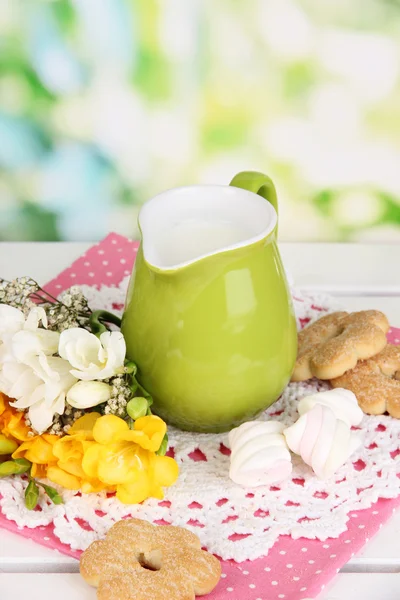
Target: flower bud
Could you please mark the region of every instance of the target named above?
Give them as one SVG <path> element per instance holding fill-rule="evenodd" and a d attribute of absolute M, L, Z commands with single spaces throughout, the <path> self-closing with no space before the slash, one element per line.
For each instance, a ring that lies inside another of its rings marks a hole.
<path fill-rule="evenodd" d="M 146 415 L 148 408 L 148 401 L 143 397 L 135 397 L 129 401 L 126 407 L 127 413 L 129 417 L 135 420 Z"/>
<path fill-rule="evenodd" d="M 111 387 L 106 383 L 99 381 L 79 381 L 70 388 L 67 394 L 67 402 L 76 409 L 84 409 L 93 407 L 108 401 L 111 396 Z"/>

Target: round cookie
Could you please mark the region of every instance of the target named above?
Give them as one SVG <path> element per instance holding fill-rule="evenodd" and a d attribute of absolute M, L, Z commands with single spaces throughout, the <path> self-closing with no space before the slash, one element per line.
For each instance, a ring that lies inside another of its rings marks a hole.
<path fill-rule="evenodd" d="M 181 527 L 165 526 L 156 526 L 138 519 L 119 520 L 108 532 L 104 540 L 93 542 L 81 556 L 80 571 L 83 578 L 91 585 L 97 588 L 97 596 L 99 600 L 162 600 L 192 600 L 197 595 L 204 595 L 210 593 L 218 583 L 221 573 L 221 567 L 217 558 L 202 549 L 198 536 Z"/>
<path fill-rule="evenodd" d="M 356 367 L 330 382 L 334 388 L 344 388 L 350 390 L 356 395 L 359 405 L 364 412 L 368 414 L 378 415 L 387 412 L 393 417 L 400 418 L 400 346 L 387 345 L 381 352 L 372 358 L 358 363 Z"/>
<path fill-rule="evenodd" d="M 387 345 L 386 334 L 390 327 L 386 316 L 378 310 L 368 310 L 353 313 L 337 312 L 327 315 L 300 331 L 298 337 L 298 354 L 291 381 L 304 381 L 311 378 L 316 377 L 322 380 L 329 380 L 341 376 L 347 371 L 355 367 L 358 361 L 370 358 L 380 352 Z"/>

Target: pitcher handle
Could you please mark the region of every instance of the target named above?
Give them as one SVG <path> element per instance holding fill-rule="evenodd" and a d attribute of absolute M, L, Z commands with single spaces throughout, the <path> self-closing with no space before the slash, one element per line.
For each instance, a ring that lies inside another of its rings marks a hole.
<path fill-rule="evenodd" d="M 230 183 L 230 185 L 250 191 L 259 195 L 266 199 L 274 208 L 278 216 L 278 204 L 276 190 L 273 182 L 268 176 L 260 172 L 252 171 L 243 171 L 234 176 Z M 277 227 L 276 229 L 276 236 L 277 234 Z"/>

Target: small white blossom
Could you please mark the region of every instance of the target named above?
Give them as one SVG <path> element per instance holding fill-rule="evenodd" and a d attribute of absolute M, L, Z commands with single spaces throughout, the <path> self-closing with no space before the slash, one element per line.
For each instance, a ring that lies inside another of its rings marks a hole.
<path fill-rule="evenodd" d="M 111 377 L 117 373 L 123 366 L 126 352 L 126 347 L 123 335 L 119 332 L 105 332 L 101 334 L 100 339 L 93 334 L 82 328 L 72 328 L 61 332 L 58 351 L 60 356 L 69 362 L 73 368 L 70 373 L 79 379 L 87 381 L 96 380 L 103 380 Z"/>
<path fill-rule="evenodd" d="M 0 322 L 2 328 L 0 334 L 0 361 L 2 365 L 0 372 L 0 391 L 15 399 L 13 406 L 18 409 L 24 410 L 28 409 L 28 417 L 32 426 L 39 434 L 50 428 L 55 413 L 62 414 L 64 410 L 66 392 L 76 380 L 70 373 L 70 365 L 61 358 L 52 356 L 58 349 L 59 334 L 41 327 L 40 324 L 47 328 L 47 318 L 44 309 L 40 307 L 32 308 L 27 317 L 19 310 L 10 306 L 0 305 Z"/>
<path fill-rule="evenodd" d="M 79 409 L 84 409 L 93 407 L 106 402 L 110 399 L 111 389 L 109 385 L 100 381 L 79 381 L 70 388 L 67 394 L 67 402 L 72 406 Z"/>
<path fill-rule="evenodd" d="M 32 358 L 30 366 L 14 361 L 10 361 L 4 364 L 0 374 L 0 389 L 10 397 L 16 399 L 12 406 L 19 409 L 28 409 L 28 416 L 32 426 L 38 433 L 42 433 L 50 427 L 56 413 L 60 414 L 64 412 L 66 393 L 76 380 L 70 373 L 68 363 L 59 357 L 47 357 L 43 355 L 37 358 L 36 368 Z"/>

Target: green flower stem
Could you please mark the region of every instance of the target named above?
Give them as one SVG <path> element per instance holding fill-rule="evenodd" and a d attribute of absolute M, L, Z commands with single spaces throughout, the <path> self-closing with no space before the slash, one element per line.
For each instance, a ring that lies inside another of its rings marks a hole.
<path fill-rule="evenodd" d="M 26 489 L 25 494 L 25 503 L 26 507 L 30 510 L 34 510 L 39 502 L 39 487 L 41 487 L 49 498 L 55 505 L 59 505 L 64 503 L 62 496 L 58 493 L 56 489 L 40 482 L 30 476 L 29 477 L 29 483 Z"/>
<path fill-rule="evenodd" d="M 37 480 L 37 485 L 41 486 L 50 499 L 55 505 L 59 505 L 64 503 L 63 499 L 56 489 L 50 486 L 44 484 L 38 481 Z"/>
<path fill-rule="evenodd" d="M 153 400 L 151 395 L 147 392 L 145 388 L 144 389 L 137 380 L 136 377 L 132 377 L 133 382 L 136 387 L 136 390 L 140 392 L 144 398 L 148 401 L 149 406 L 151 406 L 153 404 Z"/>
<path fill-rule="evenodd" d="M 103 333 L 108 330 L 104 323 L 110 323 L 114 324 L 119 327 L 121 326 L 121 319 L 115 315 L 107 311 L 101 310 L 97 310 L 92 313 L 89 319 L 89 323 L 88 324 L 92 333 L 99 337 Z"/>

